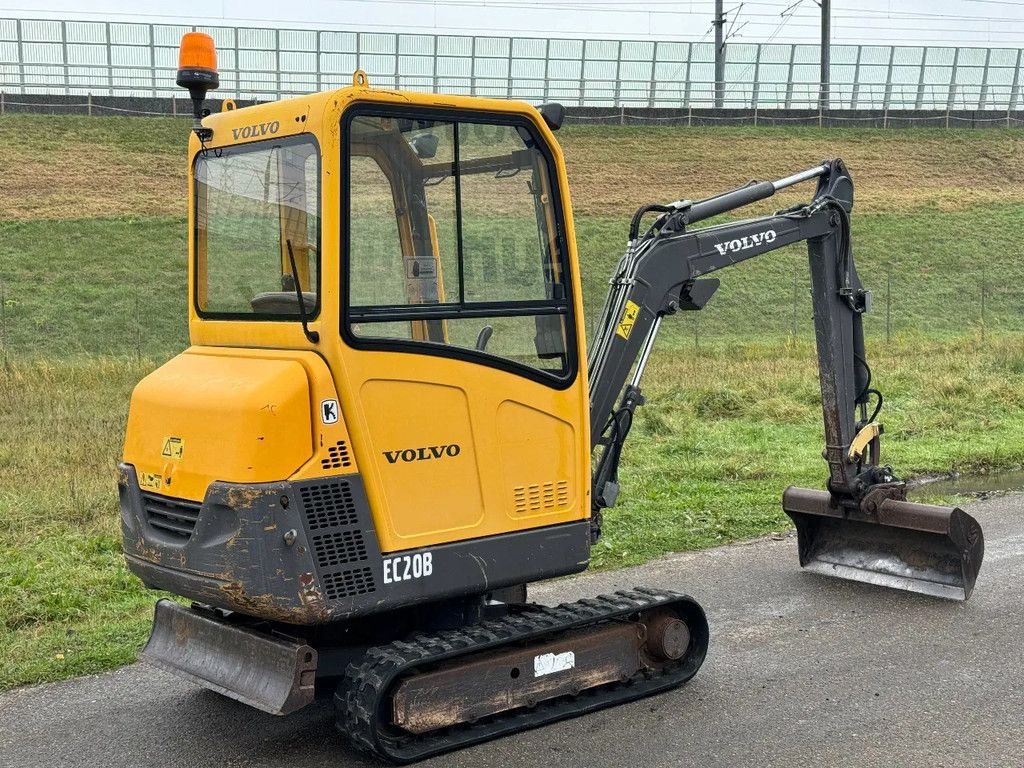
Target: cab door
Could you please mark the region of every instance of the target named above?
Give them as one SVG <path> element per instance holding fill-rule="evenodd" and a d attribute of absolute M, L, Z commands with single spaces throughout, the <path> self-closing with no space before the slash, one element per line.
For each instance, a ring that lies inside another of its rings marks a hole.
<path fill-rule="evenodd" d="M 342 118 L 343 229 L 342 326 L 346 409 L 382 547 L 387 552 L 579 520 L 589 515 L 587 399 L 576 319 L 580 295 L 574 284 L 558 182 L 556 153 L 539 126 L 521 114 L 368 104 L 351 107 Z"/>

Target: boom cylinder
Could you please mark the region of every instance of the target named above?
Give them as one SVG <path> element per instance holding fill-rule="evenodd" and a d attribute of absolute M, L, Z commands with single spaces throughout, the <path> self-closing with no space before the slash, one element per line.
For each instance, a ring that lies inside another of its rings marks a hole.
<path fill-rule="evenodd" d="M 756 182 L 691 204 L 687 213 L 687 222 L 695 223 L 743 206 L 769 198 L 782 189 L 822 176 L 829 172 L 829 165 L 822 164 L 774 181 Z"/>

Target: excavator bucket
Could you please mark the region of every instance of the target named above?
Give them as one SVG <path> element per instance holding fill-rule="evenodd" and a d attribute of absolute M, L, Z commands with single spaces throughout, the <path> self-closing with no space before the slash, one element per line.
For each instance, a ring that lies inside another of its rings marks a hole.
<path fill-rule="evenodd" d="M 889 499 L 882 501 L 873 515 L 833 506 L 831 494 L 824 491 L 790 487 L 783 494 L 783 508 L 797 528 L 800 564 L 809 571 L 948 599 L 965 600 L 970 597 L 983 559 L 984 543 L 981 527 L 973 517 L 957 507 L 943 507 Z"/>
<path fill-rule="evenodd" d="M 185 607 L 166 599 L 157 601 L 151 635 L 139 656 L 142 660 L 201 686 L 271 714 L 286 715 L 313 702 L 317 659 L 316 650 L 300 641 L 262 632 L 252 627 L 230 621 L 216 614 Z"/>

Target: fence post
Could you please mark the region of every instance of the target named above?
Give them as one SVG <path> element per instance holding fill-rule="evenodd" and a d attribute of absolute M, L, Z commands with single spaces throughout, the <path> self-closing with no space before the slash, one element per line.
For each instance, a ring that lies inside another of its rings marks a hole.
<path fill-rule="evenodd" d="M 315 33 L 315 37 L 316 77 L 316 87 L 318 92 L 323 91 L 322 80 L 321 49 L 322 51 L 321 39 L 322 31 L 318 29 Z"/>
<path fill-rule="evenodd" d="M 91 91 L 87 95 L 87 113 L 90 117 L 92 114 L 92 96 Z"/>
<path fill-rule="evenodd" d="M 400 40 L 401 35 L 397 33 L 393 34 L 394 44 L 394 86 L 396 90 L 400 90 L 400 66 L 399 62 Z M 471 66 L 470 89 L 470 95 L 474 95 L 474 86 L 473 69 L 475 62 L 475 45 L 476 37 L 471 37 Z"/>
<path fill-rule="evenodd" d="M 896 47 L 894 44 L 890 49 L 883 102 L 883 108 L 885 111 L 887 121 L 887 114 L 890 107 L 892 90 L 892 80 L 895 51 Z"/>
<path fill-rule="evenodd" d="M 754 124 L 757 125 L 757 113 L 759 97 L 759 85 L 760 67 L 762 51 L 762 45 L 758 44 L 756 48 L 753 79 L 752 84 L 751 105 L 754 110 L 755 120 Z"/>
<path fill-rule="evenodd" d="M 986 328 L 986 271 L 984 267 L 982 267 L 981 274 L 981 302 L 980 306 L 981 312 L 981 338 L 983 342 L 985 340 Z"/>
<path fill-rule="evenodd" d="M 584 73 L 587 60 L 587 40 L 584 40 L 582 45 L 581 60 L 579 83 L 579 106 L 585 106 L 585 86 L 586 86 Z"/>
<path fill-rule="evenodd" d="M 791 338 L 795 341 L 798 331 L 798 271 L 795 269 L 793 273 L 792 288 L 792 306 L 791 329 Z"/>
<path fill-rule="evenodd" d="M 1020 48 L 1018 52 L 1013 80 L 1011 85 L 1008 102 L 1008 113 L 1012 112 L 1015 107 L 1020 94 L 1020 75 L 1022 66 L 1024 66 L 1024 48 Z"/>
<path fill-rule="evenodd" d="M 138 285 L 136 284 L 134 295 L 134 308 L 135 330 L 136 356 L 137 361 L 142 359 L 142 339 L 141 320 L 139 304 Z"/>
<path fill-rule="evenodd" d="M 26 85 L 25 78 L 25 71 L 23 49 L 23 37 L 22 22 L 19 18 L 16 22 L 17 51 L 19 75 L 19 93 L 24 94 Z"/>
<path fill-rule="evenodd" d="M 928 46 L 923 46 L 921 62 L 919 72 L 919 79 L 917 95 L 915 102 L 915 108 L 919 110 L 923 105 L 925 89 L 925 76 L 928 52 L 930 50 Z"/>
<path fill-rule="evenodd" d="M 154 25 L 151 22 L 148 26 L 150 73 L 152 95 L 154 99 L 157 97 L 157 80 L 156 69 L 155 50 L 156 46 Z M 237 71 L 237 52 L 236 50 L 235 63 L 235 67 Z"/>
<path fill-rule="evenodd" d="M 111 23 L 105 21 L 106 49 L 107 79 L 108 87 L 107 96 L 113 96 L 113 75 L 112 52 L 112 46 Z"/>
<path fill-rule="evenodd" d="M 860 91 L 860 74 L 863 46 L 858 44 L 854 74 L 854 79 L 851 102 L 851 109 L 856 109 L 858 104 Z"/>
<path fill-rule="evenodd" d="M 438 47 L 439 35 L 435 34 L 433 37 L 433 57 L 432 76 L 433 92 L 437 94 L 439 90 L 438 71 Z M 511 98 L 511 48 L 510 46 L 509 65 L 508 98 Z"/>
<path fill-rule="evenodd" d="M 951 70 L 949 89 L 947 100 L 947 129 L 949 126 L 949 114 L 953 107 L 955 102 L 955 98 L 957 78 L 957 72 L 959 59 L 960 47 L 954 48 L 954 57 Z"/>
<path fill-rule="evenodd" d="M 653 110 L 655 103 L 655 98 L 657 81 L 655 76 L 657 61 L 658 41 L 655 41 L 653 46 L 648 96 L 648 108 Z"/>
<path fill-rule="evenodd" d="M 66 22 L 62 20 L 60 24 L 61 32 L 62 71 L 64 84 L 64 94 L 69 96 L 70 92 L 69 71 L 68 50 Z"/>
<path fill-rule="evenodd" d="M 619 40 L 617 47 L 617 54 L 615 78 L 614 101 L 614 106 L 621 106 L 621 73 L 622 51 L 622 40 Z"/>
<path fill-rule="evenodd" d="M 887 265 L 886 284 L 886 312 L 885 316 L 886 332 L 886 339 L 887 345 L 891 340 L 891 300 L 892 296 L 891 289 L 891 264 Z"/>
<path fill-rule="evenodd" d="M 625 125 L 624 105 L 620 105 L 619 108 L 620 113 L 619 118 L 619 125 Z"/>
<path fill-rule="evenodd" d="M 543 91 L 542 102 L 545 103 L 548 101 L 549 89 L 549 74 L 550 52 L 550 37 L 545 42 L 544 74 Z"/>
<path fill-rule="evenodd" d="M 5 114 L 5 95 L 4 91 L 0 90 L 0 115 Z"/>
<path fill-rule="evenodd" d="M 241 51 L 239 29 L 236 28 L 232 37 L 234 56 L 235 83 L 236 97 L 240 99 L 244 98 L 242 72 L 242 67 L 240 63 L 240 49 Z"/>
<path fill-rule="evenodd" d="M 280 47 L 280 29 L 274 29 L 274 42 L 275 64 L 275 82 L 276 98 L 280 99 L 282 95 L 281 90 Z"/>
<path fill-rule="evenodd" d="M 979 102 L 977 108 L 983 111 L 988 101 L 989 81 L 990 63 L 992 48 L 986 49 L 985 62 L 983 72 Z"/>
<path fill-rule="evenodd" d="M 788 68 L 787 85 L 784 106 L 787 110 L 791 108 L 793 92 L 793 79 L 795 60 L 795 55 L 796 45 L 792 43 Z"/>
<path fill-rule="evenodd" d="M 474 96 L 476 95 L 476 76 L 475 72 L 476 68 L 476 43 L 477 37 L 474 35 L 471 39 L 470 70 L 470 94 Z M 396 80 L 398 76 L 398 72 L 397 55 L 396 56 Z"/>
<path fill-rule="evenodd" d="M 692 115 L 691 93 L 692 79 L 691 74 L 693 50 L 693 43 L 687 43 L 686 72 L 684 96 L 684 103 L 680 106 L 685 106 L 689 107 Z"/>

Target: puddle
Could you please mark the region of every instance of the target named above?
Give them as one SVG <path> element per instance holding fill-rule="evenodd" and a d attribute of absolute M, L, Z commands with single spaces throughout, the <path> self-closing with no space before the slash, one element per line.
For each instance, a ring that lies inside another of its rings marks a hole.
<path fill-rule="evenodd" d="M 1024 492 L 1024 469 L 1004 472 L 995 472 L 984 474 L 966 474 L 949 477 L 923 478 L 915 481 L 908 490 L 908 497 L 916 500 L 930 497 L 961 496 L 976 498 L 986 498 L 1012 492 Z"/>

